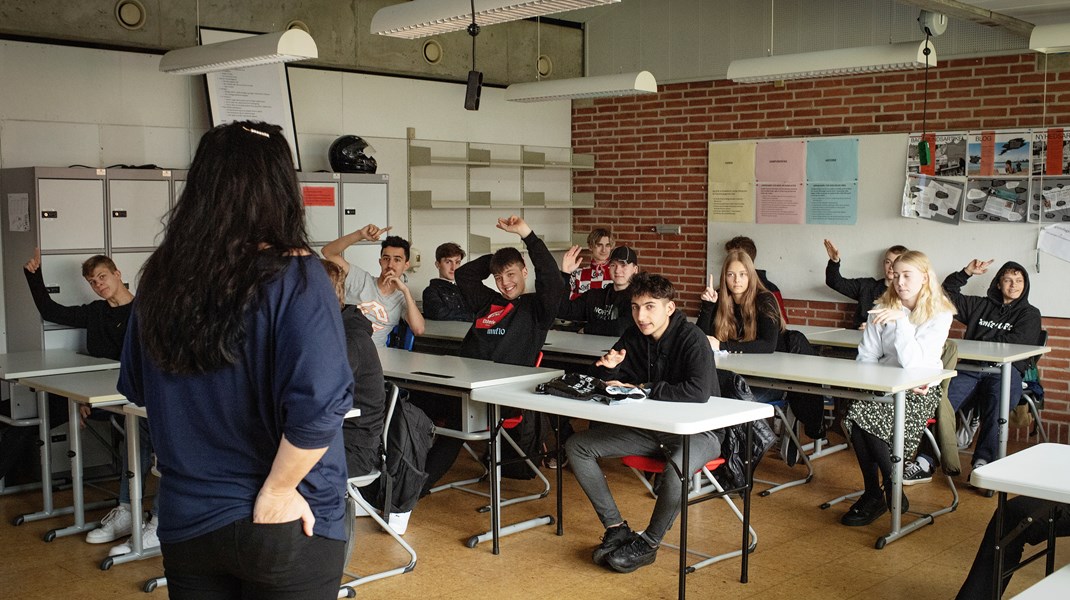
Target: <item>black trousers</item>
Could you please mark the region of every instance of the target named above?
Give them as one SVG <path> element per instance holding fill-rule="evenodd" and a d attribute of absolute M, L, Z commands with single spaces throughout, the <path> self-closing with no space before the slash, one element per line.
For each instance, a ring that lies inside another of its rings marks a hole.
<path fill-rule="evenodd" d="M 249 519 L 244 519 L 195 538 L 174 544 L 163 543 L 161 547 L 169 594 L 171 600 L 228 600 L 235 599 L 296 600 L 333 599 L 337 597 L 344 565 L 345 545 L 343 541 L 305 535 L 300 521 L 278 524 L 255 524 Z"/>

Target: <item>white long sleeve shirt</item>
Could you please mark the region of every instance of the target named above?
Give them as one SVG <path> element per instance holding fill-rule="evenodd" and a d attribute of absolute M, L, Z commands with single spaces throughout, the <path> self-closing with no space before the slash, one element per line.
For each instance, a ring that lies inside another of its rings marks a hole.
<path fill-rule="evenodd" d="M 870 314 L 858 351 L 857 360 L 861 362 L 872 362 L 905 368 L 942 368 L 943 364 L 941 358 L 944 345 L 947 339 L 953 316 L 952 312 L 939 312 L 926 322 L 916 325 L 910 321 L 910 311 L 904 308 L 902 316 L 891 322 L 881 325 L 875 325 Z"/>

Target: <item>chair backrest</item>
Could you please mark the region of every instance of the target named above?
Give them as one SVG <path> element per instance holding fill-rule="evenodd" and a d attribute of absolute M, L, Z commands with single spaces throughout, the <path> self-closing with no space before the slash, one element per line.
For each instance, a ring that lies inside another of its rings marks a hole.
<path fill-rule="evenodd" d="M 542 362 L 544 356 L 542 351 L 540 351 L 537 356 L 534 366 L 537 367 L 541 366 L 541 362 Z"/>
<path fill-rule="evenodd" d="M 1026 371 L 1023 377 L 1023 381 L 1034 381 L 1039 382 L 1039 374 L 1037 370 L 1037 365 L 1042 355 L 1036 355 L 1028 359 Z M 1038 338 L 1037 343 L 1038 346 L 1045 346 L 1049 335 L 1047 331 L 1042 329 Z"/>
<path fill-rule="evenodd" d="M 389 425 L 392 419 L 399 395 L 400 389 L 395 383 L 387 381 L 386 385 L 389 392 L 385 421 L 382 434 L 382 448 L 386 451 L 389 431 Z"/>
<path fill-rule="evenodd" d="M 399 324 L 394 327 L 388 335 L 387 340 L 387 346 L 391 348 L 403 349 L 409 351 L 413 351 L 415 340 L 415 335 L 403 319 Z"/>

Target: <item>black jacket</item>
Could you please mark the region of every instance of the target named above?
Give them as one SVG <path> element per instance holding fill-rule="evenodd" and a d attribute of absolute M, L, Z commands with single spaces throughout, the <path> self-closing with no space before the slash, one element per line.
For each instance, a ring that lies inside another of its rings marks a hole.
<path fill-rule="evenodd" d="M 840 273 L 840 263 L 829 260 L 825 272 L 825 281 L 827 286 L 841 294 L 857 301 L 857 304 L 853 320 L 853 326 L 857 328 L 868 321 L 868 311 L 872 309 L 876 301 L 887 289 L 887 283 L 885 279 L 863 278 L 844 278 Z"/>
<path fill-rule="evenodd" d="M 720 340 L 720 349 L 728 352 L 751 353 L 771 353 L 775 351 L 781 333 L 780 310 L 775 298 L 772 293 L 758 293 L 756 300 L 757 308 L 757 338 L 750 341 Z M 707 335 L 714 335 L 715 315 L 719 304 L 706 301 L 702 301 L 700 311 L 697 322 L 699 329 Z M 743 325 L 742 310 L 739 305 L 734 305 L 734 310 L 737 327 L 736 338 L 743 337 Z"/>
<path fill-rule="evenodd" d="M 34 302 L 43 319 L 66 326 L 86 329 L 86 349 L 88 354 L 94 357 L 119 360 L 121 353 L 133 304 L 133 302 L 112 308 L 106 300 L 99 300 L 79 306 L 66 306 L 56 303 L 50 296 L 44 283 L 42 269 L 38 268 L 35 273 L 23 270 Z"/>
<path fill-rule="evenodd" d="M 372 339 L 372 324 L 355 305 L 347 305 L 342 310 L 342 321 L 346 340 L 348 361 L 353 373 L 354 384 L 353 395 L 353 407 L 361 410 L 361 416 L 343 421 L 343 436 L 350 477 L 366 474 L 372 470 L 380 468 L 378 451 L 381 445 L 383 429 L 385 424 L 386 399 L 384 389 L 384 376 L 375 345 Z"/>
<path fill-rule="evenodd" d="M 704 403 L 711 396 L 720 396 L 720 391 L 715 366 L 714 354 L 706 337 L 696 326 L 688 322 L 681 311 L 676 311 L 670 317 L 670 323 L 660 339 L 655 341 L 634 327 L 627 330 L 614 346 L 615 350 L 626 350 L 625 359 L 614 369 L 597 367 L 595 375 L 605 380 L 617 380 L 631 384 L 643 384 L 649 391 L 649 396 L 653 399 L 666 401 Z"/>
<path fill-rule="evenodd" d="M 439 278 L 431 279 L 429 284 L 424 290 L 422 296 L 422 311 L 425 318 L 433 320 L 472 322 L 474 318 L 474 313 L 465 303 L 463 296 L 459 288 L 455 283 Z"/>
<path fill-rule="evenodd" d="M 545 342 L 546 336 L 556 316 L 560 300 L 566 288 L 560 277 L 557 264 L 542 240 L 532 233 L 523 239 L 535 273 L 535 292 L 522 295 L 511 301 L 506 300 L 499 292 L 484 285 L 483 281 L 490 276 L 491 255 L 485 255 L 458 268 L 455 272 L 456 280 L 468 306 L 474 309 L 476 317 L 460 348 L 460 356 L 524 366 L 534 366 Z"/>
<path fill-rule="evenodd" d="M 1030 285 L 1027 270 L 1016 262 L 1007 262 L 999 270 L 991 282 L 986 296 L 969 296 L 959 293 L 970 277 L 963 269 L 951 274 L 943 281 L 943 288 L 957 309 L 955 318 L 966 325 L 965 339 L 972 340 L 1034 345 L 1038 342 L 1041 329 L 1041 315 L 1039 310 L 1028 302 Z M 999 279 L 1009 268 L 1023 273 L 1024 289 L 1019 298 L 1008 304 L 1003 304 L 1003 295 L 999 288 Z M 1028 359 L 1013 364 L 1021 373 L 1027 368 Z"/>
<path fill-rule="evenodd" d="M 570 290 L 565 289 L 558 311 L 558 318 L 573 321 L 585 321 L 584 333 L 595 335 L 618 337 L 634 324 L 631 312 L 631 293 L 627 289 L 618 292 L 610 285 L 603 288 L 589 290 L 573 300 L 569 300 Z"/>

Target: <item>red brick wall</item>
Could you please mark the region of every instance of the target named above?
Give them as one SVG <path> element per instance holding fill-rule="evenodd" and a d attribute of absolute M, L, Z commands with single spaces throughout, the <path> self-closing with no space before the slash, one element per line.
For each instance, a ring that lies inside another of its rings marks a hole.
<path fill-rule="evenodd" d="M 919 73 L 894 73 L 785 83 L 781 88 L 771 84 L 736 84 L 727 80 L 663 85 L 658 95 L 574 102 L 572 142 L 575 151 L 595 155 L 595 170 L 574 174 L 575 192 L 595 192 L 595 209 L 574 211 L 573 230 L 584 233 L 597 224 L 611 227 L 619 242 L 634 246 L 647 266 L 671 278 L 681 291 L 683 309 L 692 314 L 697 311 L 697 299 L 704 285 L 707 217 L 707 142 L 718 140 L 913 132 L 921 130 L 921 104 L 917 101 L 924 87 Z M 1033 53 L 955 60 L 929 71 L 929 131 L 987 128 L 1037 127 L 1070 123 L 1070 73 L 1048 75 L 1046 105 L 1044 74 L 1037 71 Z M 1070 441 L 1070 319 L 1043 319 L 1053 351 L 1041 360 L 1041 377 L 1047 393 L 1046 420 L 1052 439 Z M 790 323 L 818 325 L 850 324 L 850 304 L 787 299 Z M 649 231 L 650 215 L 656 213 L 658 222 L 683 223 L 681 236 L 667 236 Z"/>

